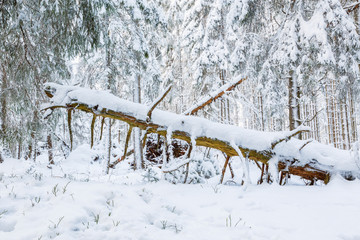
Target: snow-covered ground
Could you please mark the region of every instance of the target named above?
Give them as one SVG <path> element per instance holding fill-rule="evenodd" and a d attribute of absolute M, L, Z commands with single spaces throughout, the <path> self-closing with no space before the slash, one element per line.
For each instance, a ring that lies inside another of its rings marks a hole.
<path fill-rule="evenodd" d="M 360 213 L 360 180 L 350 182 L 335 177 L 327 186 L 306 186 L 295 184 L 280 186 L 276 184 L 249 185 L 245 191 L 242 186 L 217 185 L 218 176 L 203 184 L 172 184 L 163 180 L 156 182 L 145 182 L 142 172 L 129 171 L 125 163 L 119 164 L 118 169 L 109 175 L 104 175 L 98 164 L 82 164 L 81 156 L 77 155 L 78 161 L 59 163 L 51 169 L 46 168 L 46 157 L 41 155 L 36 163 L 22 160 L 8 159 L 0 165 L 0 240 L 43 239 L 120 239 L 148 240 L 177 239 L 181 240 L 240 239 L 317 239 L 333 239 L 356 240 L 360 239 L 359 217 Z"/>

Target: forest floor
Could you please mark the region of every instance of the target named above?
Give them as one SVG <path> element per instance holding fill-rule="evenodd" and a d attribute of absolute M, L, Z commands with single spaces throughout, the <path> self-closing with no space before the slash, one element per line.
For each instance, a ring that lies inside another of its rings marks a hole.
<path fill-rule="evenodd" d="M 89 174 L 76 172 L 81 165 L 75 161 L 67 165 L 58 164 L 51 169 L 47 168 L 46 156 L 40 156 L 36 162 L 8 158 L 0 166 L 0 240 L 51 239 L 95 239 L 171 240 L 254 239 L 293 239 L 327 239 L 360 240 L 359 220 L 360 212 L 360 180 L 349 182 L 336 177 L 328 185 L 306 186 L 294 182 L 284 186 L 263 184 L 263 185 L 250 184 L 246 189 L 241 186 L 218 185 L 219 176 L 209 179 L 205 184 L 172 184 L 164 180 L 156 182 L 145 182 L 142 171 L 129 171 L 127 167 L 120 167 L 116 173 L 105 175 L 102 169 L 93 164 L 86 167 Z"/>

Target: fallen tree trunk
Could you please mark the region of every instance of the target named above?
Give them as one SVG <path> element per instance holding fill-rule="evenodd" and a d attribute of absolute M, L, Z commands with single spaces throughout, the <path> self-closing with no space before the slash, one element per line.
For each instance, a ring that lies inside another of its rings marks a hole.
<path fill-rule="evenodd" d="M 59 108 L 76 109 L 99 116 L 106 117 L 126 122 L 132 127 L 137 127 L 150 133 L 155 133 L 164 136 L 184 140 L 190 144 L 194 143 L 198 146 L 210 147 L 222 151 L 229 157 L 238 156 L 238 152 L 231 146 L 237 146 L 243 155 L 247 155 L 249 159 L 267 164 L 274 157 L 278 159 L 278 166 L 279 170 L 285 170 L 290 174 L 297 175 L 306 179 L 312 180 L 321 180 L 327 183 L 332 173 L 337 172 L 335 166 L 321 165 L 316 157 L 310 161 L 306 161 L 302 159 L 296 159 L 299 155 L 299 149 L 291 155 L 282 155 L 281 151 L 275 150 L 281 145 L 281 149 L 286 148 L 292 148 L 296 149 L 293 144 L 288 142 L 289 138 L 296 133 L 309 130 L 307 129 L 296 129 L 291 132 L 286 132 L 268 133 L 257 131 L 243 129 L 235 126 L 216 123 L 197 117 L 180 115 L 158 110 L 153 111 L 151 119 L 147 116 L 149 107 L 144 105 L 127 101 L 116 97 L 106 92 L 49 83 L 46 85 L 45 92 L 49 97 L 53 99 L 52 105 L 45 109 L 52 109 Z"/>

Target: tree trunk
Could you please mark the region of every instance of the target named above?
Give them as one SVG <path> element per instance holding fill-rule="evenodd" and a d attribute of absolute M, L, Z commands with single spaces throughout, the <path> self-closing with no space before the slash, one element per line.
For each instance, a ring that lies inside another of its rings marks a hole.
<path fill-rule="evenodd" d="M 299 105 L 300 93 L 300 89 L 298 85 L 297 84 L 296 75 L 294 71 L 290 71 L 289 83 L 288 88 L 288 95 L 289 103 L 288 101 L 289 107 L 289 126 L 290 130 L 293 130 L 300 126 L 300 109 Z M 301 139 L 301 135 L 299 135 L 300 137 L 299 138 Z"/>
<path fill-rule="evenodd" d="M 142 157 L 143 153 L 142 155 L 141 133 L 140 129 L 136 127 L 135 129 L 134 127 L 134 161 L 134 168 L 137 169 L 142 169 L 144 166 L 144 162 Z M 135 80 L 134 89 L 134 102 L 139 103 L 141 103 L 141 90 L 140 79 L 140 75 L 137 75 Z"/>
<path fill-rule="evenodd" d="M 53 147 L 51 134 L 48 134 L 47 139 L 48 156 L 49 164 L 54 164 L 53 153 Z"/>
<path fill-rule="evenodd" d="M 2 66 L 2 72 L 1 76 L 2 82 L 0 92 L 1 118 L 1 132 L 0 136 L 3 140 L 6 136 L 7 112 L 7 100 L 6 102 L 7 96 L 7 80 L 6 71 L 4 66 Z"/>
<path fill-rule="evenodd" d="M 111 150 L 112 146 L 111 129 L 111 118 L 109 118 L 108 121 L 108 129 L 107 148 L 108 152 L 107 153 L 107 168 L 106 172 L 108 175 L 109 171 L 109 170 L 111 162 Z"/>
<path fill-rule="evenodd" d="M 17 158 L 20 159 L 21 157 L 21 155 L 22 143 L 21 138 L 18 143 L 18 154 Z"/>

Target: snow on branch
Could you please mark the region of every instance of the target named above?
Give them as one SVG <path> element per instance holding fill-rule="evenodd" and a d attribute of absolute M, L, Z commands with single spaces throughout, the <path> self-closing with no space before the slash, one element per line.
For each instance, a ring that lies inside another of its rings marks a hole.
<path fill-rule="evenodd" d="M 350 13 L 358 8 L 359 8 L 360 4 L 360 2 L 358 1 L 356 2 L 355 2 L 346 6 L 342 7 L 347 11 L 345 12 Z"/>
<path fill-rule="evenodd" d="M 280 143 L 284 141 L 288 141 L 291 138 L 303 132 L 310 132 L 311 129 L 308 127 L 302 125 L 297 128 L 289 132 L 289 135 L 286 136 L 273 142 L 271 145 L 272 150 L 273 149 Z"/>
<path fill-rule="evenodd" d="M 221 97 L 225 94 L 232 91 L 233 90 L 240 84 L 245 80 L 247 79 L 247 77 L 245 78 L 240 78 L 242 79 L 237 78 L 237 79 L 229 83 L 224 85 L 217 91 L 215 91 L 211 93 L 207 96 L 202 98 L 199 102 L 191 107 L 182 114 L 187 115 L 193 115 L 201 109 L 210 104 L 216 100 Z"/>

